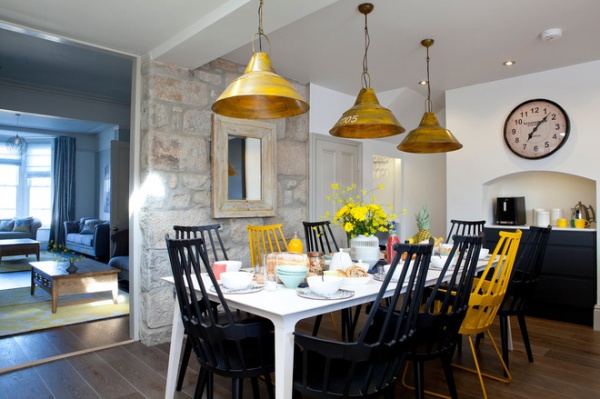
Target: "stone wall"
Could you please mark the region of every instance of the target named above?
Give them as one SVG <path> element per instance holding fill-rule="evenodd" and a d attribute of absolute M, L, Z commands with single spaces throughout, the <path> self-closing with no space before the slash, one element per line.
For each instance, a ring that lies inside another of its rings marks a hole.
<path fill-rule="evenodd" d="M 143 343 L 150 345 L 168 341 L 170 337 L 173 307 L 172 287 L 160 279 L 171 274 L 164 238 L 167 233 L 172 234 L 172 225 L 200 225 L 218 223 L 222 225 L 222 235 L 230 259 L 239 259 L 249 266 L 249 249 L 246 225 L 283 223 L 285 236 L 289 240 L 295 231 L 302 235 L 302 221 L 308 217 L 308 155 L 309 150 L 308 114 L 292 118 L 273 120 L 277 127 L 276 166 L 278 186 L 277 199 L 277 216 L 270 218 L 211 219 L 211 174 L 210 165 L 212 118 L 211 105 L 230 82 L 244 72 L 245 66 L 219 59 L 193 71 L 144 59 L 142 69 L 141 182 L 140 229 L 142 234 L 141 269 L 141 322 L 140 335 Z M 297 89 L 308 102 L 308 86 L 296 85 Z"/>

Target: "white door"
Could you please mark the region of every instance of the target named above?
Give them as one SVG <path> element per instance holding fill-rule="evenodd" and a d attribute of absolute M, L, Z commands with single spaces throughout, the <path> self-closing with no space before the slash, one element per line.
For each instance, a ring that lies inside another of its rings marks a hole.
<path fill-rule="evenodd" d="M 129 225 L 129 185 L 130 169 L 129 165 L 130 153 L 130 147 L 129 143 L 120 141 L 111 141 L 110 202 L 110 221 L 113 232 L 120 230 L 127 229 Z"/>
<path fill-rule="evenodd" d="M 319 221 L 328 210 L 332 216 L 338 207 L 324 198 L 332 194 L 331 184 L 338 183 L 342 189 L 355 184 L 360 189 L 362 185 L 362 174 L 361 170 L 362 146 L 360 142 L 336 138 L 318 134 L 311 134 L 310 191 L 310 221 Z M 346 235 L 344 231 L 337 226 L 333 226 L 334 234 L 339 247 L 348 247 Z"/>

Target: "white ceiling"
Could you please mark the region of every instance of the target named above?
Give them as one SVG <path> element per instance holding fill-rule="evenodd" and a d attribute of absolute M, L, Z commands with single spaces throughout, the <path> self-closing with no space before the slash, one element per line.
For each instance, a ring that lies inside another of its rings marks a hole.
<path fill-rule="evenodd" d="M 93 4 L 79 0 L 2 0 L 0 9 L 0 49 L 0 83 L 7 80 L 52 86 L 51 76 L 60 79 L 64 89 L 92 92 L 99 97 L 127 101 L 129 81 L 119 74 L 127 70 L 127 56 L 151 55 L 153 59 L 193 69 L 220 57 L 246 65 L 252 53 L 251 40 L 258 27 L 258 0 L 104 0 Z M 596 0 L 403 0 L 373 0 L 374 10 L 367 18 L 371 44 L 367 55 L 371 85 L 379 93 L 407 88 L 425 95 L 427 90 L 417 83 L 425 78 L 425 51 L 419 42 L 425 38 L 435 38 L 435 45 L 430 49 L 432 96 L 436 110 L 443 107 L 443 93 L 447 90 L 600 59 L 600 25 L 597 21 L 600 11 L 600 2 Z M 271 44 L 271 60 L 278 73 L 303 83 L 311 82 L 355 97 L 360 89 L 364 50 L 364 16 L 357 11 L 359 0 L 264 0 L 263 26 Z M 43 32 L 65 40 L 49 41 L 35 35 L 26 39 L 11 32 L 19 28 Z M 547 42 L 540 39 L 540 32 L 552 28 L 562 28 L 562 39 Z M 513 67 L 503 67 L 502 62 L 509 59 L 517 61 Z M 100 53 L 90 53 L 87 45 L 102 49 Z M 107 58 L 108 50 L 121 56 Z M 79 75 L 82 71 L 89 75 L 86 79 Z"/>

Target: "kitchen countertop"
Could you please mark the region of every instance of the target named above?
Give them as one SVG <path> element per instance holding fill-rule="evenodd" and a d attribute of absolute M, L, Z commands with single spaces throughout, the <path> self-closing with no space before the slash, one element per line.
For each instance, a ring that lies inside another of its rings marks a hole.
<path fill-rule="evenodd" d="M 561 228 L 554 226 L 552 226 L 552 230 L 564 231 L 585 232 L 595 232 L 597 228 L 570 228 L 572 227 L 566 228 Z M 520 225 L 522 226 L 514 225 L 502 225 L 492 224 L 490 225 L 485 225 L 484 227 L 494 228 L 513 229 L 529 229 L 530 225 Z"/>

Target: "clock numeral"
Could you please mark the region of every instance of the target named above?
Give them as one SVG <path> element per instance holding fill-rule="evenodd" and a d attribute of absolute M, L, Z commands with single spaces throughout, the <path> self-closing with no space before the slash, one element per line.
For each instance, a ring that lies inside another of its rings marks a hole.
<path fill-rule="evenodd" d="M 517 145 L 520 141 L 519 137 L 515 137 L 515 142 Z"/>
<path fill-rule="evenodd" d="M 555 126 L 555 130 L 560 130 L 561 126 L 560 123 L 556 123 Z"/>
<path fill-rule="evenodd" d="M 533 148 L 536 153 L 539 149 L 538 145 L 535 145 Z"/>
<path fill-rule="evenodd" d="M 523 121 L 520 117 L 519 119 L 515 119 L 514 122 L 517 125 L 522 125 L 523 123 Z"/>
<path fill-rule="evenodd" d="M 554 113 L 552 113 L 551 118 L 551 120 L 556 120 L 557 118 L 556 119 L 556 114 Z"/>
<path fill-rule="evenodd" d="M 547 140 L 544 144 L 545 149 L 546 148 L 549 148 L 550 146 L 550 144 Z"/>

